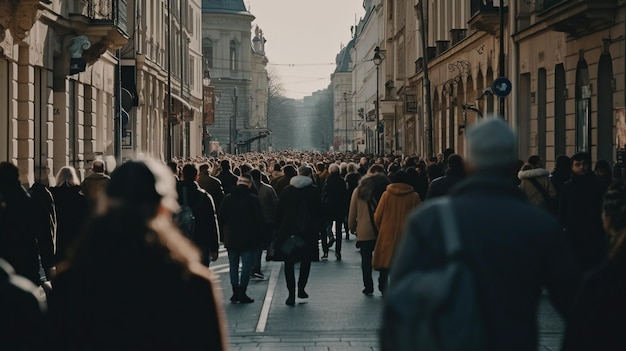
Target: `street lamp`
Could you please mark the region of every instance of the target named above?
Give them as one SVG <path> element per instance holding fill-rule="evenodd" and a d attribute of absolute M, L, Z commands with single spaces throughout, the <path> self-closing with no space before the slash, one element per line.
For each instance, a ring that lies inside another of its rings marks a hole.
<path fill-rule="evenodd" d="M 210 72 L 208 68 L 206 68 L 203 73 L 203 77 L 202 81 L 203 87 L 203 124 L 202 128 L 203 134 L 203 139 L 204 154 L 208 155 L 210 151 L 209 138 L 210 138 L 209 123 L 209 119 L 208 114 L 210 113 L 210 109 L 213 108 L 212 103 L 213 103 L 212 98 L 209 87 L 211 81 Z"/>
<path fill-rule="evenodd" d="M 343 151 L 347 152 L 348 150 L 348 118 L 347 99 L 347 93 L 345 92 L 343 93 L 343 97 L 345 104 L 345 150 Z"/>
<path fill-rule="evenodd" d="M 380 50 L 379 46 L 374 48 L 375 55 L 374 53 L 373 61 L 376 67 L 376 106 L 375 110 L 376 116 L 376 126 L 375 130 L 376 140 L 376 153 L 379 157 L 381 155 L 380 148 L 379 123 L 380 125 L 379 116 L 379 67 L 382 62 L 382 58 L 379 52 Z"/>

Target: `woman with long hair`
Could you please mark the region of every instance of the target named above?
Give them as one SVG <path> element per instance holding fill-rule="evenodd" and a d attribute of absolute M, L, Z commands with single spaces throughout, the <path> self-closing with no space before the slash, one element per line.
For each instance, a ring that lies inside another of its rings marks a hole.
<path fill-rule="evenodd" d="M 66 261 L 59 266 L 49 301 L 52 336 L 51 349 L 70 350 L 224 350 L 226 343 L 218 292 L 214 288 L 210 271 L 202 264 L 200 251 L 183 235 L 173 222 L 172 215 L 178 208 L 175 180 L 166 166 L 156 161 L 147 160 L 142 162 L 128 161 L 113 172 L 106 188 L 101 211 L 88 224 L 85 231 L 68 254 Z"/>
<path fill-rule="evenodd" d="M 88 204 L 87 200 L 81 192 L 80 182 L 75 169 L 70 166 L 64 166 L 58 172 L 56 176 L 56 186 L 50 189 L 54 199 L 56 209 L 57 221 L 55 262 L 60 262 L 65 260 L 68 249 L 77 238 L 89 214 Z"/>

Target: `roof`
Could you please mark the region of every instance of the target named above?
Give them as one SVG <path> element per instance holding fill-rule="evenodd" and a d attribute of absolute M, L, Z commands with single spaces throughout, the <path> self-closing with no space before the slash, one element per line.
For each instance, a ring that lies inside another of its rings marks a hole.
<path fill-rule="evenodd" d="M 334 73 L 343 72 L 351 72 L 351 67 L 352 59 L 351 61 L 350 51 L 354 46 L 354 39 L 352 39 L 341 51 L 336 57 L 336 62 L 337 66 Z"/>
<path fill-rule="evenodd" d="M 244 3 L 243 0 L 202 0 L 202 12 L 205 13 L 248 13 L 248 12 Z"/>

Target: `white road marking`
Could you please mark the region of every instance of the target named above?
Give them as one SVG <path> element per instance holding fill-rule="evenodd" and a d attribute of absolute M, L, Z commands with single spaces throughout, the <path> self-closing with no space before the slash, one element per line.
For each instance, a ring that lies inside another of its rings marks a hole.
<path fill-rule="evenodd" d="M 261 333 L 265 331 L 266 326 L 273 297 L 275 288 L 276 288 L 279 274 L 283 264 L 283 262 L 273 264 L 268 286 L 262 308 L 256 328 L 256 332 Z"/>

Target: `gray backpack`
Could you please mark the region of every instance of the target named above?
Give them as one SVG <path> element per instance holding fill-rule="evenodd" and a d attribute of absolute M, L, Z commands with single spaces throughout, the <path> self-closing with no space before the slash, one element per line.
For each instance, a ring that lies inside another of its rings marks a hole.
<path fill-rule="evenodd" d="M 441 351 L 479 351 L 485 349 L 483 326 L 473 272 L 461 256 L 462 248 L 456 222 L 450 201 L 448 196 L 432 200 L 437 208 L 448 261 L 443 266 L 428 270 L 417 268 L 398 281 L 392 281 L 386 296 L 386 302 L 381 340 L 383 351 L 412 351 L 416 350 Z"/>

